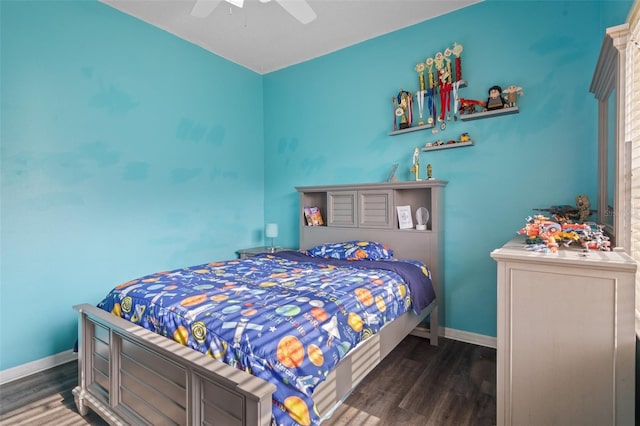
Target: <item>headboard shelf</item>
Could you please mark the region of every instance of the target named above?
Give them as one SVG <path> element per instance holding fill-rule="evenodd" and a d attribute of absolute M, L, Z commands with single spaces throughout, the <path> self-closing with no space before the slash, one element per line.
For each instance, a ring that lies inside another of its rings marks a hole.
<path fill-rule="evenodd" d="M 441 290 L 444 280 L 443 256 L 444 244 L 444 191 L 447 181 L 439 180 L 417 181 L 309 186 L 295 188 L 299 193 L 299 213 L 300 249 L 307 249 L 322 243 L 356 240 L 377 241 L 393 249 L 395 258 L 415 259 L 422 261 L 430 267 L 437 294 L 441 294 Z M 400 229 L 398 221 L 397 206 L 411 206 L 412 221 L 416 225 L 415 214 L 418 207 L 424 207 L 430 212 L 426 230 Z M 310 207 L 315 206 L 320 208 L 325 224 L 324 226 L 307 226 L 304 211 L 305 206 Z"/>

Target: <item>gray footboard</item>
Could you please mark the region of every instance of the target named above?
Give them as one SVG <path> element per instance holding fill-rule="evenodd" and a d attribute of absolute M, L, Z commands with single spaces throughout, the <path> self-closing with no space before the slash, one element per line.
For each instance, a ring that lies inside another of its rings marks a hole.
<path fill-rule="evenodd" d="M 269 425 L 271 421 L 272 394 L 275 390 L 275 386 L 258 378 L 201 354 L 164 337 L 151 332 L 88 304 L 73 306 L 79 313 L 79 385 L 73 392 L 77 408 L 83 416 L 89 407 L 111 424 L 157 425 L 162 424 L 195 425 Z"/>
<path fill-rule="evenodd" d="M 111 424 L 159 425 L 163 424 L 228 426 L 226 425 L 268 426 L 271 421 L 272 394 L 275 390 L 275 386 L 159 335 L 88 304 L 73 306 L 79 313 L 79 385 L 73 392 L 77 408 L 83 416 L 90 408 Z M 321 417 L 327 418 L 369 372 L 409 333 L 416 334 L 416 326 L 431 313 L 431 328 L 437 331 L 437 308 L 435 302 L 418 315 L 409 312 L 383 327 L 380 332 L 363 342 L 343 359 L 314 393 L 313 397 Z M 438 333 L 429 333 L 432 345 L 437 345 Z"/>

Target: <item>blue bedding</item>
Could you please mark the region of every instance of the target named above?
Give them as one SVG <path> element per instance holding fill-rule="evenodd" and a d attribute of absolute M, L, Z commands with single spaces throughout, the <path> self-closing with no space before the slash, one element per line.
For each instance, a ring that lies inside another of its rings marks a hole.
<path fill-rule="evenodd" d="M 273 423 L 279 425 L 316 425 L 320 420 L 311 398 L 314 389 L 346 354 L 360 342 L 379 331 L 381 327 L 411 309 L 418 312 L 435 298 L 428 268 L 418 261 L 347 261 L 313 258 L 298 252 L 281 252 L 274 255 L 262 255 L 247 259 L 216 262 L 153 274 L 116 286 L 97 306 L 105 310 L 274 384 L 277 388 L 273 396 Z"/>

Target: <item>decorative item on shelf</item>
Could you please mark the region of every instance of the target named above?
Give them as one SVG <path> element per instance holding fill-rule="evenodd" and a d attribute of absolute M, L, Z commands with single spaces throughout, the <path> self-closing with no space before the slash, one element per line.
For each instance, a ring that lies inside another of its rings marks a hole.
<path fill-rule="evenodd" d="M 439 140 L 432 142 L 426 142 L 421 151 L 427 151 L 439 149 L 451 148 L 463 146 L 469 146 L 473 145 L 473 141 L 470 138 L 469 134 L 465 132 L 466 133 L 462 133 L 459 140 L 449 140 L 445 142 L 443 140 Z"/>
<path fill-rule="evenodd" d="M 398 94 L 392 98 L 393 110 L 393 129 L 388 135 L 393 135 L 430 128 L 433 134 L 446 130 L 447 122 L 451 120 L 458 121 L 464 111 L 459 104 L 458 90 L 468 85 L 462 78 L 461 54 L 464 47 L 455 41 L 452 47 L 448 47 L 427 58 L 424 63 L 418 63 L 413 67 L 419 78 L 419 89 L 413 93 L 406 91 L 401 88 Z M 416 96 L 419 115 L 415 128 L 413 121 L 413 101 Z M 474 111 L 476 107 L 472 107 L 467 113 Z M 486 102 L 480 105 L 485 108 Z M 439 96 L 439 102 L 435 97 Z"/>
<path fill-rule="evenodd" d="M 413 223 L 411 213 L 411 208 L 408 204 L 403 206 L 397 206 L 397 210 L 399 226 L 399 229 L 413 229 Z"/>
<path fill-rule="evenodd" d="M 433 175 L 432 177 L 433 172 L 432 165 L 429 163 L 426 168 L 427 178 L 429 180 L 433 180 Z"/>
<path fill-rule="evenodd" d="M 459 109 L 459 104 L 458 91 L 461 86 L 463 87 L 467 85 L 462 79 L 462 73 L 461 60 L 460 56 L 463 50 L 463 46 L 454 41 L 452 52 L 455 58 L 455 77 L 454 82 L 452 87 L 454 104 L 453 110 L 453 114 L 454 121 L 458 121 L 458 115 L 461 113 Z"/>
<path fill-rule="evenodd" d="M 392 97 L 393 109 L 393 131 L 396 131 L 397 129 L 397 114 L 396 116 L 397 110 L 397 100 L 395 96 Z"/>
<path fill-rule="evenodd" d="M 457 43 L 458 42 L 454 42 L 453 45 L 452 51 L 454 56 L 455 56 L 455 81 L 459 83 L 462 79 L 462 73 L 461 60 L 460 56 L 463 50 L 463 46 L 462 45 Z"/>
<path fill-rule="evenodd" d="M 454 121 L 457 121 L 460 110 L 458 92 L 460 85 L 464 82 L 460 80 L 457 80 L 459 81 L 455 81 L 452 85 L 453 97 L 453 117 Z"/>
<path fill-rule="evenodd" d="M 412 94 L 400 88 L 400 90 L 397 95 L 394 101 L 395 114 L 394 123 L 394 131 L 396 128 L 396 118 L 400 120 L 397 129 L 405 129 L 411 126 L 412 120 Z"/>
<path fill-rule="evenodd" d="M 451 76 L 448 70 L 449 66 L 445 65 L 445 55 L 441 52 L 437 52 L 434 58 L 434 62 L 436 67 L 438 78 L 438 89 L 440 96 L 440 113 L 438 120 L 440 123 L 440 130 L 446 130 L 446 125 L 445 121 L 447 116 L 447 113 L 450 109 L 450 95 L 452 87 L 451 84 Z M 448 48 L 447 50 L 450 55 L 450 51 Z M 450 64 L 449 60 L 448 64 Z"/>
<path fill-rule="evenodd" d="M 502 93 L 506 95 L 507 105 L 509 107 L 515 107 L 517 102 L 517 96 L 523 96 L 523 89 L 520 87 L 513 85 L 511 85 L 502 91 Z"/>
<path fill-rule="evenodd" d="M 419 207 L 416 211 L 416 230 L 425 230 L 427 229 L 427 225 L 429 218 L 429 211 L 424 207 Z"/>
<path fill-rule="evenodd" d="M 430 57 L 426 59 L 425 64 L 428 69 L 428 77 L 427 100 L 429 113 L 429 117 L 427 120 L 428 123 L 433 124 L 436 116 L 435 99 L 436 82 L 433 71 L 434 59 Z"/>
<path fill-rule="evenodd" d="M 446 48 L 444 52 L 444 58 L 446 62 L 445 66 L 446 68 L 447 83 L 453 83 L 453 69 L 452 62 L 450 57 L 451 57 L 453 53 L 451 49 L 450 48 Z"/>
<path fill-rule="evenodd" d="M 426 88 L 424 75 L 425 65 L 424 63 L 419 63 L 415 66 L 415 70 L 418 74 L 419 78 L 419 91 L 416 92 L 417 104 L 418 102 L 419 116 L 418 125 L 424 125 L 423 115 L 424 109 L 424 98 L 426 94 Z"/>
<path fill-rule="evenodd" d="M 419 163 L 419 155 L 420 151 L 418 147 L 417 146 L 414 150 L 412 161 L 412 165 L 410 168 L 410 172 L 415 174 L 415 180 L 418 181 L 420 180 L 419 175 L 420 166 Z"/>
<path fill-rule="evenodd" d="M 398 167 L 399 167 L 399 163 L 394 163 L 396 164 L 393 164 L 388 176 L 386 182 L 395 182 L 398 180 L 396 176 L 395 175 L 396 172 Z"/>
<path fill-rule="evenodd" d="M 473 114 L 476 110 L 477 106 L 484 109 L 485 103 L 482 101 L 480 101 L 473 99 L 458 98 L 458 103 L 460 104 L 459 109 L 460 115 L 465 114 Z"/>
<path fill-rule="evenodd" d="M 274 244 L 274 239 L 277 238 L 278 234 L 278 224 L 274 223 L 267 223 L 265 229 L 265 235 L 266 237 L 271 239 L 271 244 L 267 251 L 270 253 L 275 253 L 276 249 L 275 245 Z"/>
<path fill-rule="evenodd" d="M 508 106 L 505 100 L 502 96 L 502 88 L 497 85 L 493 85 L 488 91 L 489 96 L 486 103 L 485 110 L 493 110 L 500 109 L 504 108 Z"/>

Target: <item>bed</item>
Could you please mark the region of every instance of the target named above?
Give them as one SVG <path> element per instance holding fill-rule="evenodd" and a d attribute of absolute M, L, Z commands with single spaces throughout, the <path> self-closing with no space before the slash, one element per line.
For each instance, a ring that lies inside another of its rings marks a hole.
<path fill-rule="evenodd" d="M 221 425 L 320 424 L 346 398 L 354 387 L 408 334 L 430 316 L 431 328 L 437 330 L 437 284 L 430 265 L 423 263 L 425 256 L 424 245 L 417 251 L 411 235 L 404 230 L 386 230 L 382 233 L 367 228 L 344 230 L 343 236 L 355 237 L 346 245 L 324 244 L 335 241 L 334 229 L 319 227 L 313 230 L 301 229 L 301 247 L 326 250 L 311 256 L 299 251 L 283 252 L 246 259 L 216 262 L 152 274 L 120 285 L 111 290 L 98 305 L 84 304 L 73 307 L 79 312 L 79 383 L 73 392 L 78 411 L 84 416 L 90 408 L 111 424 L 210 424 Z M 357 255 L 345 261 L 346 247 L 353 247 L 354 241 L 360 254 L 364 245 L 375 247 L 365 256 Z M 401 258 L 375 257 L 388 247 L 401 254 Z M 328 246 L 330 258 L 335 250 L 343 249 L 338 260 L 324 258 Z M 439 256 L 437 250 L 426 255 L 437 266 Z M 409 284 L 417 275 L 423 275 L 422 283 Z M 437 333 L 430 334 L 432 344 L 437 344 Z M 432 291 L 422 295 L 416 285 Z M 436 234 L 420 235 L 426 242 Z M 188 288 L 177 286 L 184 282 Z"/>

